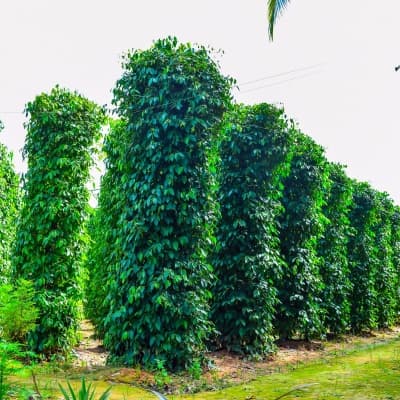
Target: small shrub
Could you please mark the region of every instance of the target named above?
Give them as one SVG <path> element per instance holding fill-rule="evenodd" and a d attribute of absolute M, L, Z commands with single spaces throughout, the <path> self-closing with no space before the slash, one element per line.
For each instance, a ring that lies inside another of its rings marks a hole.
<path fill-rule="evenodd" d="M 6 341 L 23 343 L 26 339 L 27 333 L 35 328 L 38 315 L 38 311 L 34 303 L 34 297 L 35 293 L 31 282 L 24 280 L 19 280 L 16 285 L 6 284 L 0 286 L 0 338 Z"/>
<path fill-rule="evenodd" d="M 193 379 L 198 380 L 200 379 L 202 373 L 202 369 L 201 362 L 199 359 L 195 359 L 192 364 L 188 369 L 188 371 L 190 375 Z"/>
<path fill-rule="evenodd" d="M 155 381 L 157 386 L 159 387 L 163 387 L 171 382 L 171 378 L 167 371 L 165 367 L 165 361 L 163 360 L 156 360 L 156 372 L 154 376 Z"/>

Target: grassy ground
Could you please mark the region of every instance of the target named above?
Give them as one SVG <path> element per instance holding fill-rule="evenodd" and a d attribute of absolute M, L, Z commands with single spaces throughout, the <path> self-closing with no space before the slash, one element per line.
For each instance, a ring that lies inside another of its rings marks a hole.
<path fill-rule="evenodd" d="M 284 399 L 347 399 L 351 400 L 384 399 L 389 400 L 400 399 L 400 338 L 389 343 L 369 345 L 364 348 L 350 352 L 344 355 L 339 355 L 293 367 L 293 370 L 259 377 L 251 382 L 225 389 L 221 391 L 169 397 L 170 399 L 179 400 L 199 399 L 210 400 L 261 400 L 276 399 L 291 389 L 305 385 L 302 390 L 296 390 Z"/>
<path fill-rule="evenodd" d="M 400 338 L 396 337 L 377 343 L 368 343 L 364 342 L 353 347 L 349 346 L 338 347 L 333 351 L 321 353 L 319 358 L 310 359 L 303 362 L 288 363 L 274 370 L 258 370 L 256 378 L 241 377 L 239 372 L 238 380 L 246 381 L 246 383 L 234 385 L 222 390 L 200 392 L 195 394 L 176 394 L 167 396 L 169 400 L 273 400 L 298 386 L 303 389 L 294 391 L 284 399 L 347 399 L 351 400 L 386 399 L 400 399 Z M 140 384 L 140 380 L 134 378 L 131 371 L 125 376 L 123 370 L 100 369 L 86 374 L 88 382 L 93 380 L 99 394 L 112 384 L 111 400 L 146 400 L 157 399 L 154 395 L 134 385 Z M 67 377 L 71 381 L 74 387 L 78 388 L 80 384 L 79 379 L 83 372 L 75 369 L 64 373 L 54 373 L 48 370 L 38 369 L 37 374 L 38 385 L 44 397 L 60 398 L 58 387 L 59 382 L 65 387 Z M 32 381 L 29 374 L 13 378 L 25 386 L 32 386 Z M 126 377 L 125 381 L 109 382 L 117 377 Z M 203 377 L 193 387 L 200 388 Z M 210 387 L 209 383 L 203 386 Z"/>

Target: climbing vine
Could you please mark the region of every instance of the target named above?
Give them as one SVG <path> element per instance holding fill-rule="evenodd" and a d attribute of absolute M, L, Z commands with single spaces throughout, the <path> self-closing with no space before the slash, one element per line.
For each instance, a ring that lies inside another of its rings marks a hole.
<path fill-rule="evenodd" d="M 395 292 L 396 300 L 396 317 L 395 321 L 397 324 L 400 320 L 400 207 L 395 204 L 391 220 L 391 238 L 392 258 L 392 262 L 396 277 L 396 294 Z"/>
<path fill-rule="evenodd" d="M 220 120 L 230 100 L 230 80 L 221 76 L 219 69 L 204 47 L 194 47 L 189 44 L 179 44 L 174 37 L 156 41 L 150 49 L 145 51 L 138 50 L 129 52 L 124 59 L 124 73 L 114 89 L 114 101 L 119 115 L 126 121 L 129 140 L 125 155 L 126 168 L 122 177 L 125 200 L 116 234 L 121 246 L 121 258 L 110 279 L 109 312 L 105 322 L 105 343 L 111 354 L 111 359 L 133 364 L 155 365 L 159 360 L 170 370 L 188 367 L 204 351 L 204 343 L 211 330 L 208 314 L 212 270 L 207 261 L 213 206 L 210 194 L 210 178 L 208 159 L 213 129 Z"/>
<path fill-rule="evenodd" d="M 0 143 L 0 283 L 4 283 L 9 280 L 10 276 L 11 260 L 11 249 L 15 239 L 15 230 L 16 220 L 20 204 L 19 176 L 15 173 L 12 159 L 12 155 L 3 144 Z M 0 120 L 0 131 L 4 128 Z"/>
<path fill-rule="evenodd" d="M 122 228 L 118 224 L 120 216 L 125 204 L 125 193 L 122 180 L 126 173 L 125 168 L 127 163 L 124 157 L 128 148 L 126 123 L 121 120 L 111 120 L 109 132 L 106 137 L 103 148 L 106 155 L 105 161 L 106 171 L 101 180 L 98 208 L 93 211 L 89 225 L 89 235 L 91 239 L 87 256 L 86 266 L 88 277 L 86 285 L 86 299 L 85 308 L 86 316 L 91 319 L 95 326 L 98 337 L 104 337 L 104 321 L 108 313 L 107 296 L 110 289 L 109 284 L 117 270 L 117 265 L 122 257 L 121 250 L 121 239 L 117 233 Z"/>
<path fill-rule="evenodd" d="M 377 294 L 376 299 L 376 308 L 377 324 L 379 328 L 387 328 L 393 325 L 396 321 L 397 295 L 397 289 L 398 279 L 396 270 L 393 262 L 392 231 L 392 226 L 393 216 L 395 211 L 393 202 L 389 197 L 387 193 L 378 192 L 376 204 L 377 212 L 377 220 L 374 228 L 375 234 L 375 245 L 377 249 L 377 256 L 378 260 L 375 278 L 375 290 Z"/>
<path fill-rule="evenodd" d="M 271 352 L 274 346 L 272 325 L 277 299 L 275 284 L 276 277 L 281 275 L 282 261 L 279 252 L 279 239 L 276 219 L 281 210 L 279 200 L 281 196 L 281 181 L 288 170 L 291 139 L 290 128 L 282 110 L 267 104 L 261 104 L 254 106 L 238 106 L 226 120 L 224 127 L 224 137 L 220 152 L 221 156 L 218 197 L 221 215 L 216 234 L 217 242 L 217 251 L 212 261 L 217 279 L 213 289 L 212 318 L 219 333 L 217 340 L 218 345 L 233 351 L 246 354 L 261 355 Z"/>
<path fill-rule="evenodd" d="M 284 179 L 284 191 L 282 201 L 285 211 L 279 218 L 281 254 L 286 264 L 281 277 L 277 282 L 279 303 L 276 321 L 276 328 L 279 336 L 285 339 L 297 334 L 307 339 L 319 334 L 323 331 L 321 315 L 321 301 L 322 281 L 319 269 L 320 263 L 317 253 L 317 243 L 323 232 L 325 220 L 321 210 L 324 203 L 324 198 L 329 183 L 327 163 L 323 149 L 307 136 L 297 132 L 295 139 L 294 151 L 289 175 Z"/>
<path fill-rule="evenodd" d="M 23 205 L 17 231 L 17 237 L 14 261 L 16 276 L 32 281 L 35 289 L 35 301 L 39 311 L 38 324 L 29 337 L 30 346 L 35 350 L 46 354 L 68 350 L 76 339 L 78 304 L 81 295 L 80 284 L 80 273 L 84 241 L 84 225 L 87 214 L 89 193 L 85 186 L 89 178 L 89 170 L 92 164 L 92 155 L 95 150 L 94 144 L 99 140 L 104 116 L 103 109 L 80 95 L 57 86 L 49 94 L 43 93 L 26 105 L 26 113 L 29 118 L 24 153 L 28 161 L 28 171 L 24 179 L 24 194 Z"/>
<path fill-rule="evenodd" d="M 377 248 L 375 244 L 376 233 L 374 228 L 377 222 L 376 197 L 376 191 L 371 188 L 369 184 L 362 182 L 353 182 L 353 203 L 349 216 L 351 225 L 353 229 L 353 233 L 350 237 L 348 249 L 348 254 L 350 275 L 350 279 L 352 286 L 352 290 L 350 294 L 350 325 L 352 330 L 357 333 L 377 327 L 376 300 L 376 295 L 375 278 L 377 269 L 378 257 Z"/>
<path fill-rule="evenodd" d="M 345 332 L 349 324 L 349 315 L 350 311 L 349 296 L 351 285 L 349 277 L 348 258 L 347 250 L 349 237 L 351 231 L 349 217 L 350 208 L 352 203 L 352 187 L 351 182 L 345 173 L 344 169 L 341 165 L 332 163 L 328 165 L 329 173 L 330 186 L 325 197 L 325 203 L 322 209 L 323 214 L 326 219 L 326 225 L 323 233 L 318 242 L 318 255 L 320 259 L 320 272 L 323 284 L 321 295 L 324 324 L 324 328 L 333 334 L 337 334 Z"/>

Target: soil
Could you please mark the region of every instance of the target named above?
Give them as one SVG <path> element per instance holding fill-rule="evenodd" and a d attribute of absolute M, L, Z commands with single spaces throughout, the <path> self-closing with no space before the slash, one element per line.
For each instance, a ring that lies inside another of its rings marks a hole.
<path fill-rule="evenodd" d="M 390 330 L 377 331 L 360 336 L 353 336 L 347 335 L 341 338 L 330 341 L 309 341 L 293 340 L 277 343 L 277 352 L 268 358 L 261 360 L 250 360 L 235 354 L 224 351 L 219 351 L 208 354 L 210 368 L 204 370 L 200 380 L 195 381 L 188 375 L 171 375 L 165 385 L 164 390 L 171 393 L 178 387 L 185 387 L 187 391 L 194 391 L 198 388 L 218 388 L 241 382 L 246 382 L 259 376 L 281 371 L 290 368 L 294 368 L 306 362 L 338 354 L 342 354 L 360 346 L 375 344 L 399 337 L 400 327 Z M 143 386 L 155 387 L 155 375 L 137 368 L 107 369 L 106 365 L 107 353 L 99 341 L 93 337 L 93 328 L 89 321 L 83 321 L 81 328 L 81 342 L 74 352 L 75 357 L 74 367 L 94 372 L 98 371 L 102 374 L 99 378 L 118 383 L 126 383 Z"/>
<path fill-rule="evenodd" d="M 94 333 L 93 326 L 88 320 L 84 320 L 81 324 L 80 329 L 80 335 L 81 339 L 78 347 L 73 350 L 73 354 L 75 357 L 74 363 L 74 367 L 85 367 L 89 369 L 93 369 L 97 367 L 105 367 L 108 354 L 104 348 L 99 340 L 95 338 Z"/>

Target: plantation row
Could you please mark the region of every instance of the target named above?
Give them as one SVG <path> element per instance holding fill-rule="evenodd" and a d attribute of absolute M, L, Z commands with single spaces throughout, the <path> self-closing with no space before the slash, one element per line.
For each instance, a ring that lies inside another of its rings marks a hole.
<path fill-rule="evenodd" d="M 124 71 L 113 92 L 117 120 L 109 120 L 109 131 L 104 142 L 107 169 L 101 181 L 98 209 L 89 212 L 89 192 L 85 187 L 106 119 L 104 110 L 76 93 L 57 87 L 48 94 L 42 94 L 25 107 L 29 118 L 24 152 L 28 160 L 28 171 L 24 178 L 22 205 L 19 200 L 18 180 L 6 151 L 1 147 L 0 169 L 0 279 L 14 282 L 20 277 L 35 283 L 35 302 L 41 317 L 27 338 L 32 349 L 45 354 L 68 350 L 76 340 L 80 301 L 84 297 L 85 314 L 91 319 L 110 354 L 110 361 L 149 366 L 161 361 L 169 370 L 185 368 L 203 357 L 206 348 L 226 348 L 236 352 L 261 356 L 273 351 L 275 339 L 306 338 L 389 327 L 398 322 L 400 307 L 400 210 L 386 194 L 347 177 L 343 166 L 327 161 L 323 148 L 306 135 L 276 107 L 266 104 L 247 106 L 233 103 L 230 92 L 234 80 L 223 76 L 205 48 L 178 44 L 175 38 L 156 41 L 149 50 L 128 52 L 123 62 Z"/>

